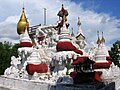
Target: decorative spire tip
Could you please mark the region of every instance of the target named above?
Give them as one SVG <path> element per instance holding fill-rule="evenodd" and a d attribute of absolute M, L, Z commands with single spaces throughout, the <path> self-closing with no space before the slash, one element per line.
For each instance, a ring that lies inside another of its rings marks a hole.
<path fill-rule="evenodd" d="M 64 7 L 63 3 L 62 6 L 63 7 Z"/>
<path fill-rule="evenodd" d="M 99 31 L 97 31 L 98 37 L 97 43 L 99 46 L 101 42 L 99 36 Z"/>
<path fill-rule="evenodd" d="M 81 25 L 80 18 L 79 16 L 78 19 L 78 23 L 76 23 L 80 26 Z"/>
<path fill-rule="evenodd" d="M 23 10 L 24 8 L 24 1 L 23 3 Z"/>
<path fill-rule="evenodd" d="M 103 31 L 102 33 L 102 37 L 101 42 L 104 43 L 105 43 L 105 38 L 104 40 Z"/>
<path fill-rule="evenodd" d="M 98 37 L 99 35 L 99 31 L 97 31 Z"/>

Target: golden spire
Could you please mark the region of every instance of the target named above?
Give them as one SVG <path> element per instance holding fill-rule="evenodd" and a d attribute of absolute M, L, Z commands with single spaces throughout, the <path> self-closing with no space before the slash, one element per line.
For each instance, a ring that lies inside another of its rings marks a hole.
<path fill-rule="evenodd" d="M 105 40 L 103 36 L 103 31 L 102 33 L 102 37 L 101 42 L 104 43 L 105 43 Z"/>
<path fill-rule="evenodd" d="M 72 30 L 71 36 L 74 37 L 75 36 L 73 31 L 73 27 Z"/>
<path fill-rule="evenodd" d="M 23 5 L 22 12 L 19 22 L 17 24 L 17 32 L 19 35 L 24 33 L 27 26 L 28 29 L 29 25 L 29 24 L 26 17 L 24 10 L 24 6 Z"/>
<path fill-rule="evenodd" d="M 78 21 L 77 25 L 81 26 L 79 25 L 81 25 L 80 18 L 78 16 Z"/>
<path fill-rule="evenodd" d="M 98 37 L 97 44 L 100 44 L 99 32 L 100 31 L 97 31 Z"/>

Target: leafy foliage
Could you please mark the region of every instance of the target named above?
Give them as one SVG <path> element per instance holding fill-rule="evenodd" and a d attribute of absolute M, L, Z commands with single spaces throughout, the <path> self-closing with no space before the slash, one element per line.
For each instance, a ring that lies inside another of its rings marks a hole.
<path fill-rule="evenodd" d="M 11 58 L 11 56 L 13 56 L 17 57 L 18 55 L 17 48 L 18 50 L 19 44 L 12 45 L 10 42 L 6 42 L 6 40 L 4 43 L 0 42 L 0 75 L 4 74 L 5 69 L 10 66 Z"/>
<path fill-rule="evenodd" d="M 116 41 L 113 45 L 113 47 L 111 47 L 111 51 L 109 53 L 115 65 L 118 65 L 120 68 L 120 41 Z"/>

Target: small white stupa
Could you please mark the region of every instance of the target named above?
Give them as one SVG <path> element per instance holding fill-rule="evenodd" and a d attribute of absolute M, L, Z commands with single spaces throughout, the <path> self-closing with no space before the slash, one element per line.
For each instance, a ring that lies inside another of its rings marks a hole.
<path fill-rule="evenodd" d="M 32 42 L 28 34 L 27 28 L 26 26 L 25 33 L 21 34 L 20 37 L 20 46 L 23 47 L 32 47 Z"/>
<path fill-rule="evenodd" d="M 76 43 L 79 45 L 80 49 L 84 49 L 86 45 L 85 38 L 85 37 L 82 31 L 81 26 L 80 18 L 78 16 L 78 24 L 77 22 L 78 27 L 78 31 L 76 37 Z"/>

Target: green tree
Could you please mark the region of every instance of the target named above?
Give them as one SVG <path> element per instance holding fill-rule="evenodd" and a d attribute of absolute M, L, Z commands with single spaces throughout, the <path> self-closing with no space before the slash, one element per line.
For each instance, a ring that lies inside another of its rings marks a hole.
<path fill-rule="evenodd" d="M 3 75 L 6 68 L 10 66 L 11 58 L 11 56 L 16 56 L 17 58 L 18 54 L 17 50 L 19 46 L 19 44 L 12 45 L 12 43 L 8 42 L 5 41 L 4 43 L 0 42 L 0 75 Z"/>
<path fill-rule="evenodd" d="M 111 47 L 111 51 L 109 53 L 115 65 L 118 65 L 120 68 L 120 41 L 116 41 L 113 45 L 113 47 Z"/>

